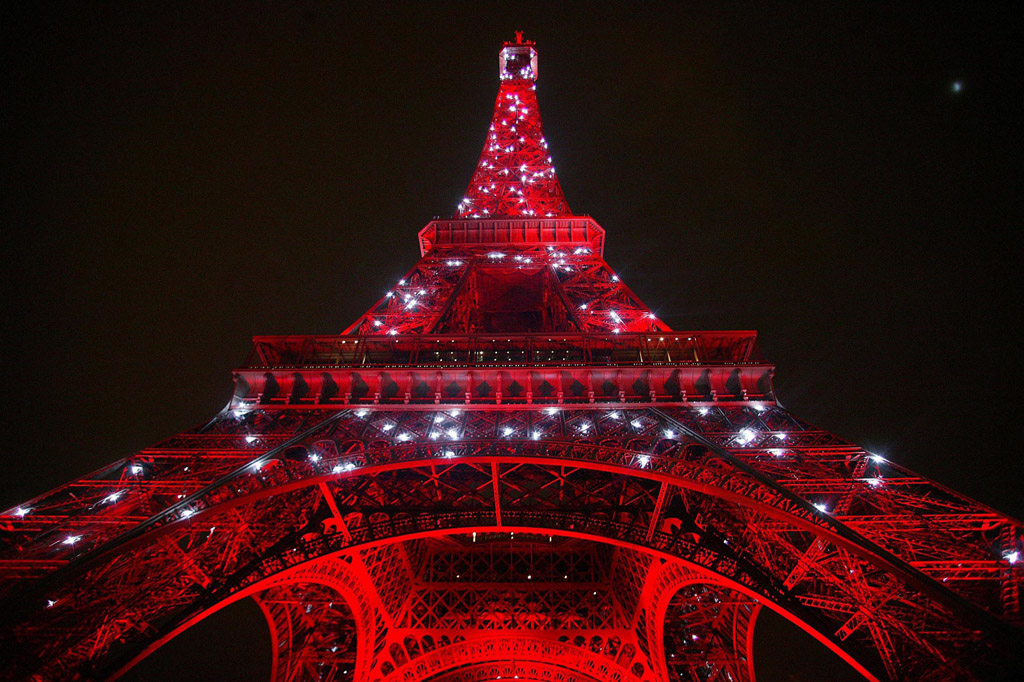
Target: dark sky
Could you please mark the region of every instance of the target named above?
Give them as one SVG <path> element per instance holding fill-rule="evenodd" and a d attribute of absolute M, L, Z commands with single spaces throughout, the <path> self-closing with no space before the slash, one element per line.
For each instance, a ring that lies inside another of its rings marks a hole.
<path fill-rule="evenodd" d="M 372 304 L 418 257 L 415 234 L 432 216 L 452 214 L 479 154 L 497 87 L 497 50 L 516 28 L 537 42 L 540 56 L 538 95 L 558 175 L 573 211 L 593 215 L 608 230 L 606 259 L 645 301 L 676 329 L 758 329 L 764 354 L 776 364 L 780 402 L 804 418 L 1021 518 L 1022 365 L 1019 350 L 1022 167 L 1019 153 L 1024 89 L 1014 60 L 1023 42 L 1019 12 L 1003 15 L 965 3 L 908 9 L 881 3 L 807 3 L 781 8 L 702 3 L 668 9 L 613 4 L 429 3 L 352 9 L 337 3 L 238 3 L 61 5 L 3 14 L 3 214 L 5 309 L 2 509 L 212 416 L 231 395 L 230 369 L 242 363 L 252 334 L 336 333 Z"/>

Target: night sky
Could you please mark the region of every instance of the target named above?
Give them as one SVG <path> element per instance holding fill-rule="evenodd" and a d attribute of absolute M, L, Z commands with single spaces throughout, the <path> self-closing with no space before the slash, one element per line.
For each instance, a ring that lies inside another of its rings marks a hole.
<path fill-rule="evenodd" d="M 575 213 L 593 215 L 607 230 L 606 258 L 635 292 L 675 329 L 757 329 L 763 353 L 775 364 L 780 403 L 810 421 L 1011 515 L 1024 516 L 1019 334 L 1022 205 L 1021 127 L 1024 91 L 1015 62 L 1024 37 L 1019 11 L 1003 16 L 969 3 L 910 9 L 879 3 L 808 3 L 783 9 L 746 5 L 673 7 L 503 3 L 436 3 L 352 9 L 335 3 L 236 3 L 179 6 L 60 4 L 23 14 L 3 8 L 3 96 L 4 470 L 0 508 L 7 508 L 214 415 L 232 394 L 230 370 L 244 361 L 253 334 L 336 334 L 376 301 L 419 258 L 415 234 L 430 218 L 453 213 L 480 152 L 497 88 L 497 51 L 520 28 L 540 51 L 538 93 L 548 142 L 566 196 Z"/>

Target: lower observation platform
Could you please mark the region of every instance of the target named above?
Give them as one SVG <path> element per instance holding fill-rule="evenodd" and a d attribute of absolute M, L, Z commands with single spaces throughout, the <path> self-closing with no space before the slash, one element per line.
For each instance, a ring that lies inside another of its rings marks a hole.
<path fill-rule="evenodd" d="M 755 332 L 739 332 L 586 334 L 406 336 L 320 336 L 256 337 L 246 365 L 235 372 L 235 400 L 265 404 L 314 405 L 347 404 L 435 404 L 664 403 L 773 400 L 772 377 L 775 368 L 759 359 Z"/>

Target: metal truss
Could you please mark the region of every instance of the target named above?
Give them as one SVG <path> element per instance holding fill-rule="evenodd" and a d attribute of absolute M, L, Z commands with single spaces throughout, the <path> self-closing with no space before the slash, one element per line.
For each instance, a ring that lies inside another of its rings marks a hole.
<path fill-rule="evenodd" d="M 498 217 L 550 217 L 571 215 L 570 210 L 559 184 L 543 133 L 536 93 L 536 53 L 530 45 L 507 44 L 503 50 L 500 86 L 483 150 L 463 200 L 459 204 L 455 217 L 480 219 Z M 535 65 L 523 68 L 519 57 Z M 505 53 L 510 53 L 511 60 L 505 58 Z"/>
<path fill-rule="evenodd" d="M 281 682 L 310 679 L 333 680 L 352 679 L 356 665 L 357 632 L 347 604 L 342 597 L 326 586 L 293 582 L 261 593 L 255 598 L 267 619 L 271 631 L 274 656 L 274 680 Z"/>
<path fill-rule="evenodd" d="M 268 619 L 274 647 L 274 680 L 471 681 L 503 678 L 590 682 L 753 680 L 751 638 L 758 610 L 770 607 L 802 627 L 871 680 L 999 680 L 1013 671 L 1021 642 L 1024 527 L 1018 522 L 801 420 L 775 403 L 771 365 L 759 358 L 755 333 L 670 331 L 618 278 L 603 260 L 604 232 L 591 218 L 570 216 L 543 146 L 535 98 L 536 52 L 519 40 L 501 52 L 502 87 L 485 151 L 457 218 L 430 222 L 419 234 L 423 258 L 401 281 L 341 335 L 256 338 L 247 363 L 235 371 L 235 393 L 228 407 L 209 421 L 7 511 L 0 518 L 0 633 L 5 679 L 65 680 L 115 677 L 182 631 L 238 598 L 255 598 Z"/>
<path fill-rule="evenodd" d="M 388 336 L 423 334 L 459 335 L 487 330 L 487 303 L 499 310 L 508 303 L 507 292 L 515 288 L 519 296 L 527 288 L 537 289 L 537 312 L 548 314 L 536 322 L 547 330 L 563 332 L 601 332 L 612 334 L 635 332 L 662 332 L 670 330 L 621 280 L 597 252 L 588 245 L 563 244 L 553 234 L 550 239 L 533 244 L 507 244 L 499 248 L 486 244 L 439 246 L 429 252 L 365 314 L 345 331 L 345 335 Z M 360 339 L 347 340 L 354 347 Z M 511 221 L 494 221 L 505 225 Z M 509 330 L 495 329 L 499 334 Z"/>
<path fill-rule="evenodd" d="M 665 660 L 670 679 L 678 679 L 705 682 L 712 680 L 754 680 L 752 648 L 754 618 L 759 606 L 756 601 L 745 595 L 711 584 L 692 583 L 683 587 L 673 596 L 662 619 Z"/>
<path fill-rule="evenodd" d="M 110 650 L 160 634 L 136 628 L 138 623 L 182 624 L 190 615 L 289 568 L 362 546 L 422 537 L 511 532 L 592 539 L 680 560 L 699 570 L 708 591 L 752 610 L 757 603 L 786 611 L 871 675 L 881 678 L 971 679 L 980 661 L 995 662 L 1020 607 L 1006 599 L 1007 585 L 1019 585 L 1022 571 L 1005 557 L 1007 542 L 1021 542 L 1019 524 L 805 424 L 776 405 L 749 406 L 512 409 L 506 410 L 339 409 L 330 413 L 279 408 L 230 411 L 179 441 L 185 450 L 207 434 L 220 444 L 234 436 L 240 451 L 209 456 L 212 471 L 234 469 L 213 483 L 194 481 L 196 492 L 178 501 L 164 495 L 164 510 L 139 523 L 136 504 L 152 509 L 155 496 L 129 479 L 121 496 L 106 505 L 85 504 L 70 516 L 92 531 L 67 544 L 63 518 L 47 530 L 33 513 L 6 518 L 21 556 L 4 567 L 60 567 L 32 593 L 8 596 L 25 619 L 11 631 L 17 640 L 62 675 L 83 665 L 117 664 Z M 471 547 L 459 552 L 428 548 L 416 559 L 392 557 L 366 574 L 395 574 L 394 566 L 415 566 L 432 580 L 409 585 L 386 599 L 393 627 L 453 634 L 461 628 L 557 631 L 566 618 L 581 629 L 631 632 L 624 605 L 639 601 L 598 590 L 601 603 L 616 604 L 596 620 L 571 615 L 583 605 L 579 585 L 594 586 L 595 576 L 561 585 L 551 579 L 557 557 L 539 550 L 532 558 L 539 578 L 526 589 L 508 576 L 523 573 L 515 560 L 496 579 L 508 593 L 494 600 L 494 585 L 478 584 L 482 571 Z M 144 461 L 151 472 L 182 472 L 190 458 L 166 446 L 124 462 Z M 307 432 L 268 450 L 254 446 L 279 425 L 308 425 Z M 561 547 L 556 565 L 580 567 L 582 559 Z M 738 623 L 739 611 L 724 609 L 699 616 Z M 467 583 L 456 590 L 449 573 L 465 565 Z M 76 500 L 105 500 L 93 482 Z M 688 623 L 687 630 L 722 633 L 721 625 Z M 256 422 L 269 429 L 250 444 L 246 440 Z M 128 595 L 133 586 L 151 596 L 143 602 Z M 735 655 L 730 674 L 741 675 Z M 615 580 L 621 594 L 629 580 Z"/>

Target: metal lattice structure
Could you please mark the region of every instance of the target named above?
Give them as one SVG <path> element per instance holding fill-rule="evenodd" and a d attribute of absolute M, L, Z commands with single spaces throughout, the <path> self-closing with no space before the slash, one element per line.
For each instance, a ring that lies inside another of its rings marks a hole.
<path fill-rule="evenodd" d="M 503 47 L 500 60 L 501 86 L 483 155 L 456 218 L 430 222 L 419 234 L 422 259 L 389 293 L 339 336 L 257 337 L 245 365 L 236 371 L 232 402 L 213 419 L 6 512 L 1 521 L 4 676 L 11 679 L 56 680 L 113 678 L 185 629 L 233 601 L 253 597 L 265 614 L 273 637 L 274 680 L 466 681 L 506 678 L 592 682 L 754 680 L 751 633 L 761 608 L 783 613 L 872 680 L 983 680 L 1009 676 L 1020 640 L 1024 528 L 1014 520 L 801 420 L 775 402 L 771 366 L 759 356 L 754 332 L 678 332 L 658 320 L 603 261 L 604 231 L 594 220 L 569 214 L 543 140 L 535 93 L 536 51 L 520 39 Z"/>

